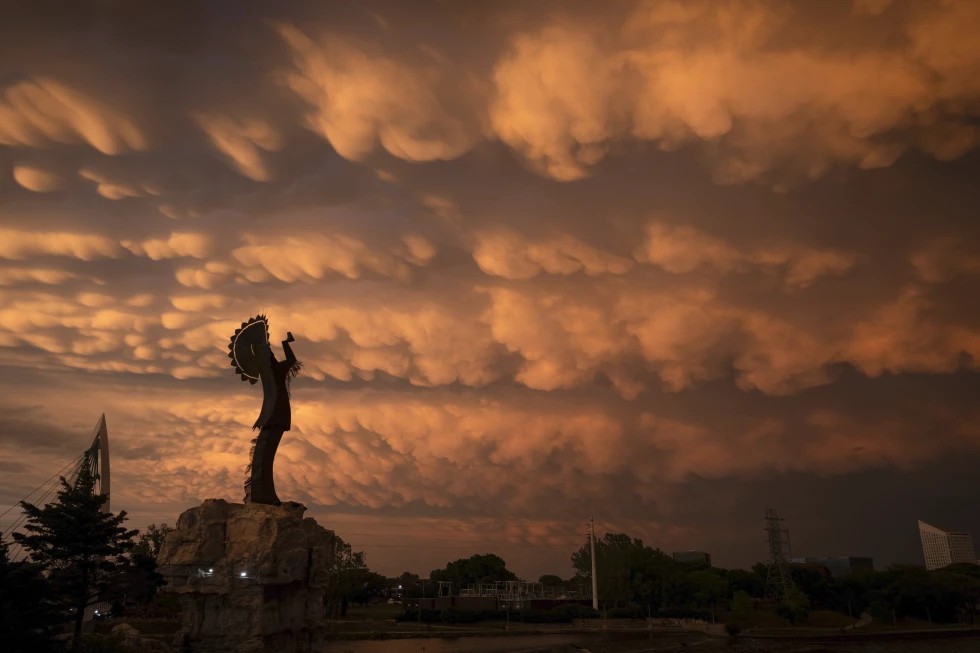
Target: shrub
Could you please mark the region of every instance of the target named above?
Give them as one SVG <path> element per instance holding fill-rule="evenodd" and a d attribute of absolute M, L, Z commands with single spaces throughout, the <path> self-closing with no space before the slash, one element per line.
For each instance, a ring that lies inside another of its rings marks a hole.
<path fill-rule="evenodd" d="M 747 592 L 740 590 L 734 592 L 731 602 L 731 611 L 738 613 L 747 613 L 752 611 L 754 607 L 751 596 Z"/>
<path fill-rule="evenodd" d="M 880 601 L 875 600 L 871 602 L 868 608 L 868 611 L 873 619 L 877 621 L 885 621 L 890 622 L 893 615 L 891 609 L 887 607 Z"/>
<path fill-rule="evenodd" d="M 419 620 L 428 623 L 434 622 L 439 620 L 440 612 L 436 610 L 425 609 L 421 610 L 421 618 L 417 609 L 411 609 L 413 610 L 404 611 L 395 618 L 399 621 L 405 621 L 407 622 Z"/>
<path fill-rule="evenodd" d="M 446 623 L 472 623 L 478 620 L 475 612 L 468 610 L 461 610 L 453 608 L 446 608 L 439 611 L 439 621 Z"/>
<path fill-rule="evenodd" d="M 598 618 L 599 615 L 597 611 L 588 606 L 576 603 L 569 603 L 553 607 L 550 612 L 555 616 L 555 621 L 562 623 L 570 622 L 575 619 L 587 619 Z"/>
<path fill-rule="evenodd" d="M 81 653 L 131 653 L 132 649 L 125 645 L 122 635 L 117 634 L 86 634 L 82 636 L 80 649 Z"/>
<path fill-rule="evenodd" d="M 798 623 L 806 619 L 809 613 L 810 605 L 809 600 L 804 593 L 797 588 L 790 588 L 784 598 L 776 608 L 777 614 L 785 618 L 791 623 Z"/>
<path fill-rule="evenodd" d="M 642 619 L 646 617 L 646 613 L 641 607 L 635 606 L 609 609 L 606 614 L 607 618 L 618 619 Z"/>
<path fill-rule="evenodd" d="M 710 611 L 690 609 L 679 608 L 677 609 L 672 609 L 658 610 L 655 615 L 656 617 L 679 619 L 695 619 L 705 621 L 710 621 L 712 616 Z"/>

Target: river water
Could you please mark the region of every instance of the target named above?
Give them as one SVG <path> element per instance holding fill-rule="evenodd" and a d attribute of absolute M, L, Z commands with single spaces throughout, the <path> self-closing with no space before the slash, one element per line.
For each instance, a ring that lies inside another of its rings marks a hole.
<path fill-rule="evenodd" d="M 324 649 L 324 653 L 515 653 L 546 650 L 555 647 L 578 645 L 583 639 L 583 635 L 567 634 L 550 635 L 465 637 L 451 639 L 437 639 L 433 638 L 348 641 L 332 642 Z"/>
<path fill-rule="evenodd" d="M 585 653 L 624 653 L 662 651 L 689 651 L 701 653 L 941 653 L 980 653 L 980 636 L 952 639 L 921 639 L 913 641 L 880 641 L 817 643 L 766 641 L 759 640 L 734 642 L 725 638 L 709 638 L 694 635 L 677 637 L 657 635 L 612 636 L 593 634 L 549 634 L 524 636 L 495 636 L 477 637 L 340 641 L 329 643 L 322 653 Z"/>

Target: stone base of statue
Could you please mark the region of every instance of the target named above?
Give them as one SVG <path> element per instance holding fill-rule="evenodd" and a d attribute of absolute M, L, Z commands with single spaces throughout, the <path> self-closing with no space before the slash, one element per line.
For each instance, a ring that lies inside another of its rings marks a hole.
<path fill-rule="evenodd" d="M 193 651 L 309 653 L 323 651 L 326 631 L 326 618 L 323 600 L 333 562 L 335 535 L 304 516 L 305 506 L 289 501 L 279 506 L 229 503 L 219 499 L 209 499 L 199 506 L 185 511 L 178 519 L 176 530 L 168 534 L 156 561 L 167 584 L 161 591 L 177 594 L 182 606 L 182 626 L 174 640 L 178 649 Z"/>

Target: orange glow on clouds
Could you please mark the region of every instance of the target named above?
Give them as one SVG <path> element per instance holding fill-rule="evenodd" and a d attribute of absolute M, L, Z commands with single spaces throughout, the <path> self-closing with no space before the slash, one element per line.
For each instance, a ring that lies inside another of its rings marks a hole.
<path fill-rule="evenodd" d="M 387 573 L 430 570 L 491 543 L 523 574 L 565 574 L 590 510 L 609 530 L 630 532 L 666 549 L 718 546 L 721 564 L 749 564 L 765 555 L 750 536 L 731 542 L 734 515 L 761 513 L 766 483 L 791 477 L 807 488 L 825 478 L 860 480 L 873 473 L 909 474 L 980 453 L 975 393 L 980 355 L 980 317 L 975 299 L 980 265 L 975 189 L 980 89 L 977 3 L 840 2 L 816 12 L 809 4 L 666 2 L 618 3 L 600 15 L 584 6 L 407 6 L 277 8 L 179 37 L 156 25 L 208 21 L 179 7 L 144 8 L 154 20 L 104 15 L 112 29 L 25 13 L 22 23 L 34 43 L 64 42 L 74 56 L 29 45 L 0 25 L 0 165 L 0 460 L 0 503 L 10 504 L 80 450 L 99 412 L 108 413 L 116 475 L 113 502 L 143 524 L 168 520 L 207 497 L 239 499 L 258 396 L 229 372 L 224 344 L 243 318 L 267 311 L 275 340 L 292 331 L 304 367 L 294 387 L 294 425 L 276 462 L 281 495 L 301 501 Z M 804 511 L 807 489 L 784 493 Z"/>

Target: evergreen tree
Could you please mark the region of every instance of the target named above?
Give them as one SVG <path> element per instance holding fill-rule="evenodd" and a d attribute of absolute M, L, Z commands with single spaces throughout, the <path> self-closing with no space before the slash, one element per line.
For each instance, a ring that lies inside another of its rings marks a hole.
<path fill-rule="evenodd" d="M 15 533 L 14 538 L 30 553 L 32 560 L 44 568 L 51 583 L 67 608 L 71 609 L 74 622 L 73 650 L 79 649 L 85 609 L 96 602 L 112 598 L 113 592 L 123 586 L 120 580 L 128 564 L 125 553 L 133 547 L 132 539 L 139 531 L 126 529 L 122 525 L 127 518 L 125 511 L 116 514 L 101 511 L 109 496 L 93 492 L 96 476 L 90 471 L 87 455 L 74 485 L 61 478 L 61 488 L 54 502 L 41 508 L 26 502 L 20 502 L 27 519 L 24 529 L 27 533 Z"/>
<path fill-rule="evenodd" d="M 15 562 L 9 559 L 8 544 L 0 540 L 0 642 L 5 651 L 35 651 L 40 652 L 57 650 L 58 646 L 53 638 L 65 621 L 67 614 L 57 605 L 52 587 L 42 573 L 40 565 L 26 561 Z"/>

